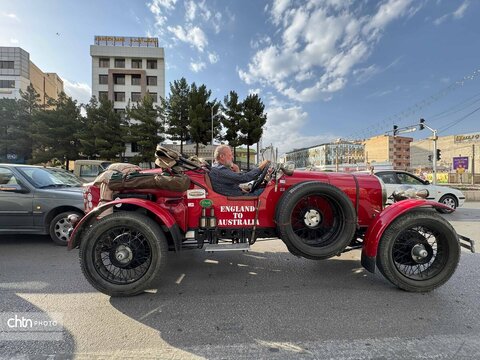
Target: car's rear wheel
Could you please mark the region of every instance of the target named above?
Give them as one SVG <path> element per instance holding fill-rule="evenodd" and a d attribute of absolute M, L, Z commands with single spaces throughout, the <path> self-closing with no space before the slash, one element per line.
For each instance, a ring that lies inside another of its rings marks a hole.
<path fill-rule="evenodd" d="M 51 239 L 58 245 L 63 246 L 67 246 L 69 236 L 69 232 L 72 227 L 72 225 L 67 217 L 72 214 L 78 215 L 80 218 L 84 215 L 77 211 L 67 211 L 59 214 L 54 217 L 50 223 L 49 227 L 49 231 Z"/>
<path fill-rule="evenodd" d="M 379 243 L 377 258 L 377 265 L 380 271 L 391 283 L 404 290 L 415 292 L 428 292 L 444 284 L 453 274 L 458 264 L 460 255 L 460 248 L 456 233 L 452 226 L 441 216 L 430 210 L 413 210 L 397 218 L 385 231 Z"/>
<path fill-rule="evenodd" d="M 456 209 L 458 205 L 458 201 L 456 197 L 453 195 L 445 195 L 440 198 L 439 203 L 440 203 L 447 206 L 453 210 L 442 209 L 438 208 L 437 211 L 441 213 L 449 213 Z"/>
<path fill-rule="evenodd" d="M 92 226 L 82 240 L 80 247 L 80 262 L 82 271 L 90 284 L 98 290 L 110 296 L 132 296 L 142 292 L 150 287 L 166 262 L 167 240 L 159 225 L 151 219 L 144 215 L 131 212 L 117 212 L 103 218 Z"/>

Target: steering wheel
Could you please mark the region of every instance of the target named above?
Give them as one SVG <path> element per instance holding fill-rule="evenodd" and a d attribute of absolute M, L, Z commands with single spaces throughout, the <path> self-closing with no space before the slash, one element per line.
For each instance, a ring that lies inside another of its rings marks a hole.
<path fill-rule="evenodd" d="M 265 178 L 269 168 L 270 163 L 266 165 L 259 176 L 254 182 L 252 185 L 250 192 L 251 193 L 254 191 L 261 185 Z"/>

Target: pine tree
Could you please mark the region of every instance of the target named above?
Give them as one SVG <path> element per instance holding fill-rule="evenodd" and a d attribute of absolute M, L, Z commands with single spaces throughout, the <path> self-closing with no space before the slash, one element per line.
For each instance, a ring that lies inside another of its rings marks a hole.
<path fill-rule="evenodd" d="M 239 135 L 240 125 L 240 121 L 242 118 L 242 104 L 238 100 L 238 94 L 234 91 L 230 91 L 229 95 L 225 96 L 224 100 L 225 116 L 223 119 L 222 124 L 226 129 L 226 133 L 223 139 L 227 140 L 230 146 L 233 147 L 234 153 L 234 163 L 236 160 L 236 148 L 242 144 L 242 140 Z"/>
<path fill-rule="evenodd" d="M 26 92 L 20 91 L 21 97 L 18 101 L 18 107 L 19 111 L 18 118 L 19 131 L 16 135 L 22 149 L 19 153 L 24 157 L 25 162 L 31 162 L 32 158 L 33 148 L 32 129 L 33 123 L 33 119 L 36 113 L 41 110 L 40 104 L 40 95 L 35 90 L 31 84 L 27 88 Z"/>
<path fill-rule="evenodd" d="M 211 95 L 211 90 L 207 90 L 205 84 L 198 87 L 193 83 L 190 89 L 189 117 L 190 119 L 190 132 L 192 139 L 196 144 L 196 154 L 198 157 L 199 147 L 199 143 L 206 145 L 212 142 L 212 130 L 213 132 L 213 138 L 218 134 L 220 123 L 216 115 L 219 107 L 216 101 L 210 102 L 209 99 Z"/>
<path fill-rule="evenodd" d="M 247 168 L 250 169 L 250 146 L 251 146 L 259 141 L 263 133 L 263 127 L 267 121 L 267 116 L 264 112 L 265 106 L 257 94 L 251 94 L 242 102 L 243 116 L 240 122 L 240 131 L 242 135 L 242 143 L 247 145 Z"/>
<path fill-rule="evenodd" d="M 177 80 L 170 84 L 170 95 L 167 101 L 168 105 L 166 113 L 168 128 L 167 133 L 171 135 L 171 140 L 180 140 L 180 152 L 183 153 L 183 143 L 191 139 L 190 133 L 189 108 L 189 99 L 190 87 L 184 77 L 179 80 Z"/>
<path fill-rule="evenodd" d="M 80 129 L 80 108 L 74 100 L 62 92 L 57 100 L 50 101 L 49 110 L 39 111 L 33 116 L 32 135 L 34 145 L 33 162 L 44 162 L 53 159 L 57 159 L 68 163 L 69 160 L 76 160 L 79 156 L 79 143 L 76 137 Z"/>
<path fill-rule="evenodd" d="M 127 106 L 127 117 L 132 120 L 129 130 L 130 130 L 130 134 L 127 140 L 138 143 L 139 149 L 139 154 L 132 161 L 136 163 L 145 162 L 149 163 L 151 168 L 151 163 L 154 159 L 156 148 L 164 139 L 162 135 L 164 131 L 162 118 L 158 108 L 153 107 L 153 98 L 147 93 L 145 97 L 143 97 L 141 102 L 131 107 Z"/>

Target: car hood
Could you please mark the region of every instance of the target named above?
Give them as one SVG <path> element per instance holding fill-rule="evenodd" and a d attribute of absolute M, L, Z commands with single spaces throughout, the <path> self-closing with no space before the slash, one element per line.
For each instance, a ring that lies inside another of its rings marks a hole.
<path fill-rule="evenodd" d="M 63 188 L 42 189 L 38 189 L 36 190 L 36 194 L 37 196 L 41 196 L 47 198 L 83 198 L 83 188 L 81 187 L 61 187 Z"/>

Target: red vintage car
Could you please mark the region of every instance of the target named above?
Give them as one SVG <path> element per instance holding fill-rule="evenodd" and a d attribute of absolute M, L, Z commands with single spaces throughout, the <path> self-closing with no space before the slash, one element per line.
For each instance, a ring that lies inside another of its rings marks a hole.
<path fill-rule="evenodd" d="M 246 251 L 258 239 L 276 237 L 283 241 L 292 254 L 314 260 L 326 259 L 353 249 L 362 249 L 361 264 L 372 273 L 377 268 L 393 284 L 406 291 L 427 292 L 443 284 L 452 276 L 459 262 L 461 245 L 473 250 L 473 241 L 459 236 L 448 222 L 433 210 L 445 205 L 422 199 L 408 199 L 386 207 L 386 190 L 381 180 L 375 176 L 366 174 L 329 173 L 300 171 L 287 171 L 279 165 L 266 167 L 252 188 L 265 187 L 260 196 L 230 197 L 215 193 L 210 182 L 208 167 L 177 156 L 167 169 L 150 170 L 122 176 L 124 187 L 114 192 L 113 200 L 97 207 L 100 200 L 100 186 L 90 186 L 85 189 L 86 215 L 77 223 L 69 241 L 69 249 L 80 248 L 80 260 L 82 271 L 90 283 L 101 292 L 113 296 L 126 296 L 138 294 L 149 288 L 156 277 L 161 275 L 170 251 L 181 251 L 188 248 L 203 249 L 207 251 Z M 188 178 L 187 188 L 178 190 L 160 186 L 126 187 L 137 176 L 171 180 Z"/>

